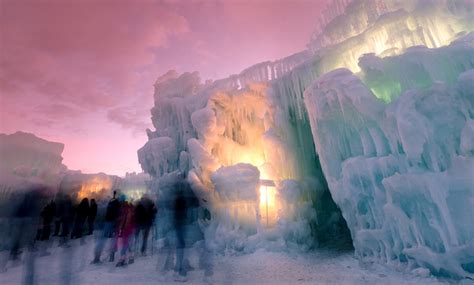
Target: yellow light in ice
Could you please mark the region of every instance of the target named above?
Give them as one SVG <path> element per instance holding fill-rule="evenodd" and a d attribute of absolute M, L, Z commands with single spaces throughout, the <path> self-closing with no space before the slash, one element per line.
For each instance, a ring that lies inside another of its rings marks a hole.
<path fill-rule="evenodd" d="M 104 179 L 97 177 L 95 177 L 85 182 L 81 185 L 81 189 L 78 193 L 78 199 L 89 198 L 99 198 L 97 197 L 104 193 L 100 193 L 105 189 L 106 190 L 110 190 L 112 186 L 112 181 L 109 179 Z"/>
<path fill-rule="evenodd" d="M 266 207 L 267 204 L 269 208 L 273 209 L 275 206 L 275 188 L 273 187 L 264 186 L 260 186 L 260 206 Z"/>
<path fill-rule="evenodd" d="M 270 226 L 275 224 L 277 219 L 276 202 L 275 198 L 276 194 L 276 190 L 275 187 L 268 186 L 262 185 L 259 190 L 260 194 L 260 201 L 259 203 L 260 215 L 262 219 L 261 222 L 266 225 Z"/>

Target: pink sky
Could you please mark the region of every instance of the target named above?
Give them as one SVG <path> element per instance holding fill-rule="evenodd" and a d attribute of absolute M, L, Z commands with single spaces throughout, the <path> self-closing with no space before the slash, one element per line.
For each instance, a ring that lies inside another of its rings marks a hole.
<path fill-rule="evenodd" d="M 78 169 L 84 172 L 103 172 L 121 175 L 128 171 L 141 171 L 136 152 L 146 141 L 145 127 L 151 127 L 150 110 L 153 104 L 153 81 L 171 68 L 181 72 L 199 70 L 202 79 L 227 77 L 261 61 L 278 59 L 304 49 L 326 0 L 197 1 L 53 0 L 24 1 L 20 0 L 0 0 L 0 133 L 29 132 L 46 139 L 65 143 L 64 162 L 70 169 Z"/>

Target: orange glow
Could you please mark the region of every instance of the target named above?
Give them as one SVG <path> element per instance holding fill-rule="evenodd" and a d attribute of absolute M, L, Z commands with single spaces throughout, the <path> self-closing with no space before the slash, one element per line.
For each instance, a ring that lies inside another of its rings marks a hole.
<path fill-rule="evenodd" d="M 81 185 L 81 189 L 78 193 L 78 199 L 80 200 L 84 198 L 98 198 L 104 196 L 106 191 L 110 191 L 112 187 L 113 183 L 111 179 L 107 177 L 108 178 L 93 177 L 93 178 L 85 182 Z"/>
<path fill-rule="evenodd" d="M 259 205 L 260 214 L 261 220 L 261 224 L 267 226 L 272 226 L 276 224 L 277 220 L 276 194 L 276 188 L 273 186 L 267 186 L 261 185 L 259 189 L 260 194 Z"/>

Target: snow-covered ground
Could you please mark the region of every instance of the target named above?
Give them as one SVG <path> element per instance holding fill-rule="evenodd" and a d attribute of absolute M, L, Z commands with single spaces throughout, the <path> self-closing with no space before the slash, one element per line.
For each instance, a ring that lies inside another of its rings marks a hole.
<path fill-rule="evenodd" d="M 213 275 L 206 278 L 203 270 L 199 270 L 197 265 L 198 255 L 196 251 L 190 250 L 190 264 L 197 269 L 188 272 L 187 283 L 196 284 L 451 284 L 456 282 L 398 272 L 376 264 L 361 264 L 353 256 L 353 252 L 325 249 L 304 254 L 258 251 L 252 254 L 240 255 L 218 255 L 213 258 Z M 151 255 L 136 258 L 135 263 L 122 268 L 115 267 L 115 263 L 104 262 L 100 265 L 93 265 L 89 264 L 92 258 L 94 240 L 88 236 L 84 245 L 80 245 L 78 241 L 73 241 L 70 248 L 58 248 L 56 242 L 50 250 L 51 255 L 36 258 L 35 267 L 35 278 L 36 284 L 154 284 L 171 284 L 176 283 L 174 274 L 170 271 L 162 271 L 166 256 L 163 251 L 156 251 Z M 22 284 L 24 266 L 20 264 L 13 266 L 9 262 L 7 271 L 0 274 L 0 284 Z M 460 284 L 474 284 L 471 280 L 462 280 Z"/>

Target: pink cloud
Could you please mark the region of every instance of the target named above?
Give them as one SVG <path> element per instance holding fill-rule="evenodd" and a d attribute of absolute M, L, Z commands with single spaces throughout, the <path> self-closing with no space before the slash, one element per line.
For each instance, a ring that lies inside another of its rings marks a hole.
<path fill-rule="evenodd" d="M 131 108 L 128 106 L 119 106 L 108 111 L 107 116 L 110 120 L 117 123 L 122 126 L 122 128 L 131 130 L 135 133 L 143 133 L 145 129 L 151 127 L 150 116 L 144 117 L 144 114 L 149 114 L 148 108 L 141 108 L 139 107 Z"/>
<path fill-rule="evenodd" d="M 35 93 L 43 94 L 47 99 L 57 100 L 77 105 L 91 110 L 95 108 L 110 107 L 116 104 L 124 97 L 132 95 L 137 81 L 134 70 L 151 62 L 154 55 L 147 50 L 152 47 L 166 46 L 169 35 L 188 32 L 187 22 L 183 17 L 168 11 L 153 2 L 144 1 L 132 2 L 117 2 L 111 5 L 109 1 L 7 1 L 2 4 L 3 13 L 0 21 L 2 41 L 0 60 L 0 88 L 8 92 L 3 96 L 30 96 Z"/>
<path fill-rule="evenodd" d="M 218 1 L 84 0 L 0 0 L 0 132 L 28 131 L 66 144 L 64 155 L 66 164 L 73 168 L 119 173 L 129 165 L 129 170 L 140 170 L 136 161 L 136 150 L 147 140 L 144 128 L 151 125 L 149 109 L 153 106 L 153 83 L 156 78 L 171 68 L 182 72 L 199 70 L 203 79 L 225 77 L 258 62 L 279 58 L 304 49 L 325 0 L 317 1 L 296 0 L 254 1 L 239 0 L 231 1 Z M 113 155 L 112 150 L 124 155 Z M 113 147 L 107 147 L 107 143 L 113 143 Z"/>

